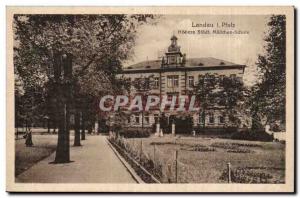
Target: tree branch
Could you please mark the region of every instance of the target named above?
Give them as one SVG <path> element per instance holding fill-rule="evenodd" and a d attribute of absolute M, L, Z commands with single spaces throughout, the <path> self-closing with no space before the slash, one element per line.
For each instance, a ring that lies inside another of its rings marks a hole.
<path fill-rule="evenodd" d="M 94 54 L 91 59 L 82 69 L 79 73 L 79 76 L 83 74 L 94 61 L 95 61 L 97 54 Z M 109 39 L 112 34 L 116 31 L 117 27 L 121 24 L 122 20 L 120 20 L 115 26 L 112 31 L 111 31 L 107 37 L 108 38 L 104 38 L 104 40 L 107 39 Z M 102 47 L 106 46 L 104 45 L 100 46 Z M 106 44 L 107 46 L 107 43 Z"/>

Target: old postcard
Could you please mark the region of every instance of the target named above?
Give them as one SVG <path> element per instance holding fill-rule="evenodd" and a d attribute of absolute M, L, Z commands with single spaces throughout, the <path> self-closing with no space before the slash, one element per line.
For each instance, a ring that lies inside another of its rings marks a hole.
<path fill-rule="evenodd" d="M 280 7 L 7 7 L 7 191 L 14 192 L 294 192 L 294 145 L 294 7 Z"/>

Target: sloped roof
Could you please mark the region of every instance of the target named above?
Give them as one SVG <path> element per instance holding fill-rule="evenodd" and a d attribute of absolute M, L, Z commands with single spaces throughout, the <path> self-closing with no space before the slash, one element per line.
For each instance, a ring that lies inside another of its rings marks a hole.
<path fill-rule="evenodd" d="M 190 58 L 186 60 L 185 68 L 186 67 L 215 67 L 222 66 L 220 67 L 233 66 L 237 66 L 240 64 L 237 64 L 227 61 L 210 57 L 207 57 L 203 58 Z M 129 66 L 123 69 L 126 71 L 131 70 L 143 70 L 160 69 L 161 67 L 161 60 L 151 60 L 147 61 L 145 61 L 132 65 Z"/>

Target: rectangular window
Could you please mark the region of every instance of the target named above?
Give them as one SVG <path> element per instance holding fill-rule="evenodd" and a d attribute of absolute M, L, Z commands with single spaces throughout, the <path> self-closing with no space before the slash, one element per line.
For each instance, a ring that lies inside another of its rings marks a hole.
<path fill-rule="evenodd" d="M 174 87 L 178 87 L 179 85 L 179 76 L 177 75 L 175 76 L 168 76 L 167 79 L 167 86 L 171 88 Z"/>
<path fill-rule="evenodd" d="M 230 78 L 234 79 L 235 77 L 236 79 L 236 74 L 230 74 Z"/>
<path fill-rule="evenodd" d="M 144 80 L 144 82 L 142 81 L 143 86 L 142 87 L 143 90 L 149 90 L 150 88 L 150 81 L 151 83 L 150 78 L 146 77 Z"/>
<path fill-rule="evenodd" d="M 172 87 L 172 79 L 169 75 L 167 78 L 167 85 L 168 87 Z"/>
<path fill-rule="evenodd" d="M 203 113 L 201 112 L 199 113 L 198 122 L 199 124 L 203 124 L 204 122 L 204 118 L 203 120 L 204 116 L 203 118 Z"/>
<path fill-rule="evenodd" d="M 139 114 L 135 114 L 135 124 L 140 124 L 140 118 Z"/>
<path fill-rule="evenodd" d="M 159 115 L 158 114 L 154 114 L 154 119 L 155 123 L 159 123 Z"/>
<path fill-rule="evenodd" d="M 149 124 L 149 115 L 144 115 L 144 124 Z"/>
<path fill-rule="evenodd" d="M 209 124 L 214 124 L 214 114 L 213 113 L 209 113 Z"/>
<path fill-rule="evenodd" d="M 223 114 L 220 116 L 219 117 L 219 122 L 220 124 L 224 124 L 225 122 L 225 118 Z"/>
<path fill-rule="evenodd" d="M 188 76 L 188 85 L 189 87 L 193 87 L 194 85 L 194 76 Z"/>
<path fill-rule="evenodd" d="M 155 89 L 159 88 L 159 79 L 160 78 L 156 77 L 154 79 L 154 87 Z"/>
<path fill-rule="evenodd" d="M 179 85 L 179 76 L 174 76 L 174 87 L 178 87 Z"/>
<path fill-rule="evenodd" d="M 201 75 L 201 73 L 198 77 L 198 83 L 203 84 L 204 82 L 204 75 Z"/>

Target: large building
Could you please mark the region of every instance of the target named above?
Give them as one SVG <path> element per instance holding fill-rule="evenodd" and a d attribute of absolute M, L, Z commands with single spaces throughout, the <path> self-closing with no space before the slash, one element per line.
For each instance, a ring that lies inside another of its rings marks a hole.
<path fill-rule="evenodd" d="M 122 78 L 126 78 L 132 81 L 138 79 L 152 77 L 154 85 L 150 91 L 152 94 L 156 94 L 160 96 L 165 95 L 169 96 L 176 95 L 186 95 L 193 90 L 194 85 L 195 85 L 200 77 L 206 74 L 212 74 L 216 76 L 226 76 L 234 78 L 237 80 L 242 80 L 244 72 L 245 66 L 222 60 L 210 57 L 202 58 L 187 58 L 185 54 L 182 53 L 180 47 L 177 43 L 177 36 L 171 36 L 171 43 L 166 52 L 165 55 L 158 60 L 147 60 L 124 68 L 120 75 Z M 132 114 L 128 121 L 128 125 L 134 127 L 139 127 L 143 126 L 148 127 L 152 126 L 157 120 L 161 112 L 159 109 L 153 109 L 149 112 L 139 112 Z M 207 109 L 205 120 L 206 127 L 215 128 L 225 127 L 228 117 L 222 109 L 216 108 Z M 198 126 L 203 125 L 203 119 L 199 119 L 199 113 L 196 112 L 192 114 L 194 126 Z M 176 116 L 179 112 L 171 111 L 164 111 L 167 117 Z M 131 94 L 136 94 L 133 86 Z M 247 124 L 243 123 L 241 124 L 244 126 Z"/>

